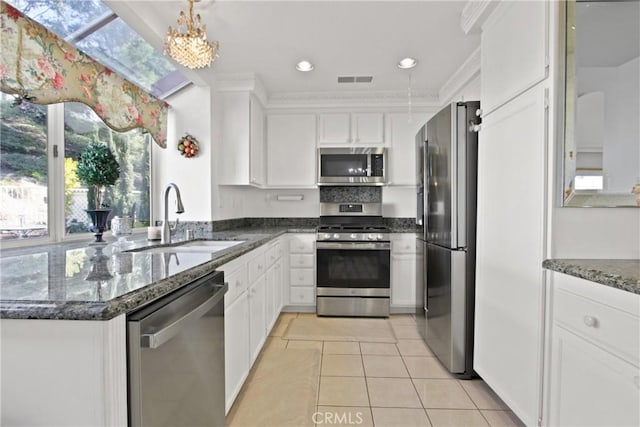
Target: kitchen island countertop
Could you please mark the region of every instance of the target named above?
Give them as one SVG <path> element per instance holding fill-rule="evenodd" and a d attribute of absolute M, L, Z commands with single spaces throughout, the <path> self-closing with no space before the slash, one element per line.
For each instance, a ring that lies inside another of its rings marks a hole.
<path fill-rule="evenodd" d="M 200 240 L 240 240 L 244 242 L 214 253 L 192 252 L 178 252 L 171 250 L 171 246 L 146 241 L 142 236 L 133 238 L 124 248 L 116 242 L 98 246 L 90 245 L 86 242 L 64 243 L 0 251 L 0 318 L 13 319 L 109 320 L 121 314 L 130 312 L 180 287 L 287 232 L 315 232 L 315 229 L 284 228 L 237 229 L 207 233 Z M 168 251 L 140 252 L 151 247 L 166 247 Z"/>
<path fill-rule="evenodd" d="M 640 294 L 640 260 L 634 259 L 548 259 L 543 262 L 543 267 L 550 270 L 562 273 L 633 293 Z"/>

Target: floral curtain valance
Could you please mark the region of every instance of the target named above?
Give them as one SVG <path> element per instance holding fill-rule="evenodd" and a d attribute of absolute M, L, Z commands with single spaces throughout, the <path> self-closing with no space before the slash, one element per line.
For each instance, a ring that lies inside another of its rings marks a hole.
<path fill-rule="evenodd" d="M 154 97 L 97 62 L 5 2 L 1 2 L 0 21 L 1 50 L 0 63 L 0 90 L 6 93 L 15 94 L 32 103 L 39 104 L 49 104 L 61 102 L 81 102 L 92 108 L 96 113 L 108 126 L 117 131 L 122 132 L 141 127 L 147 130 L 159 146 L 166 148 L 168 104 Z"/>

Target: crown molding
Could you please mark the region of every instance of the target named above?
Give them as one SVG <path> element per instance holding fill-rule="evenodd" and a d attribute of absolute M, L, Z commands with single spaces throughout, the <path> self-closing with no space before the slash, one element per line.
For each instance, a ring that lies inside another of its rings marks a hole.
<path fill-rule="evenodd" d="M 439 100 L 442 106 L 443 105 L 451 101 L 455 94 L 462 89 L 471 81 L 479 75 L 481 70 L 481 48 L 478 47 L 445 83 L 439 91 Z"/>
<path fill-rule="evenodd" d="M 216 73 L 213 77 L 213 86 L 215 90 L 221 92 L 244 91 L 252 92 L 259 100 L 263 106 L 268 104 L 268 94 L 260 78 L 254 73 Z"/>
<path fill-rule="evenodd" d="M 483 24 L 491 13 L 497 6 L 499 2 L 498 0 L 469 0 L 463 9 L 460 20 L 460 25 L 465 34 L 474 33 L 479 33 Z"/>
<path fill-rule="evenodd" d="M 407 92 L 403 91 L 369 91 L 365 92 L 349 91 L 339 92 L 307 92 L 275 93 L 270 95 L 267 107 L 271 109 L 306 108 L 323 108 L 342 107 L 349 108 L 368 107 L 407 108 L 408 104 Z M 437 97 L 427 95 L 423 93 L 412 94 L 411 103 L 412 108 L 428 108 L 440 105 Z"/>

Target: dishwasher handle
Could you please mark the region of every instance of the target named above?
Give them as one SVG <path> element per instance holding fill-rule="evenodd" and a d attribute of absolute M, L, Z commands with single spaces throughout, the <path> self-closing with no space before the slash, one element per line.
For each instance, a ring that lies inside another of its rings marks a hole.
<path fill-rule="evenodd" d="M 193 323 L 203 316 L 223 299 L 228 284 L 225 281 L 225 286 L 209 298 L 203 303 L 188 313 L 162 329 L 154 333 L 141 335 L 140 340 L 140 347 L 154 349 L 158 348 L 175 336 L 185 327 Z"/>

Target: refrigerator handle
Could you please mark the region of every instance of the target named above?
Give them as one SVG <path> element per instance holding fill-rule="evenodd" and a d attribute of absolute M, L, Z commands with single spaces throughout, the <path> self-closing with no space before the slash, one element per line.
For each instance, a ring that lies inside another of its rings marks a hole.
<path fill-rule="evenodd" d="M 452 247 L 467 247 L 466 225 L 467 221 L 467 174 L 470 172 L 467 166 L 467 145 L 468 141 L 467 136 L 467 106 L 464 104 L 458 104 L 457 106 L 453 131 L 456 139 L 454 145 L 456 152 L 453 163 L 455 168 L 452 172 L 454 184 L 452 202 Z M 453 200 L 455 200 L 455 209 L 454 204 Z"/>

